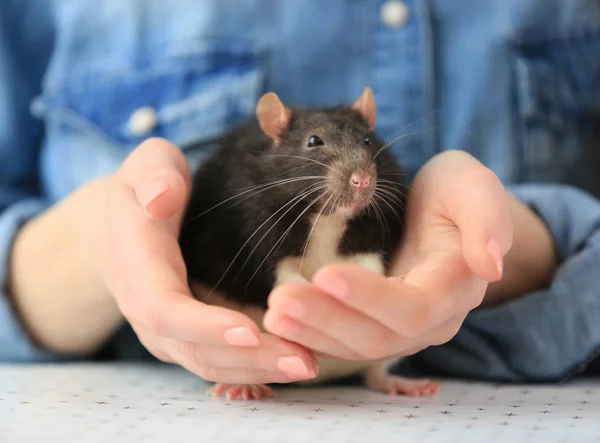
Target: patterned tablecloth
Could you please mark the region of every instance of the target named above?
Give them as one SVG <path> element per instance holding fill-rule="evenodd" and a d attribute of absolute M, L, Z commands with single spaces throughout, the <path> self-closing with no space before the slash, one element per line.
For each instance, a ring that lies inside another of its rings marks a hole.
<path fill-rule="evenodd" d="M 600 381 L 581 380 L 565 386 L 509 386 L 452 382 L 446 382 L 436 398 L 418 399 L 381 395 L 354 387 L 333 387 L 309 389 L 290 388 L 279 390 L 276 398 L 259 402 L 231 401 L 205 396 L 207 384 L 183 370 L 167 365 L 108 365 L 66 365 L 0 366 L 0 443 L 62 442 L 203 442 L 373 442 L 377 439 L 396 442 L 516 443 L 555 442 L 600 442 Z"/>

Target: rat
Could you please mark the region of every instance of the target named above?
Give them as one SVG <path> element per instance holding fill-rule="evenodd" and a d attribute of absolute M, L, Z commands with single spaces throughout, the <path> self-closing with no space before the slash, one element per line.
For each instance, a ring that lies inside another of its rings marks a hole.
<path fill-rule="evenodd" d="M 372 89 L 367 87 L 353 104 L 322 108 L 287 107 L 273 91 L 262 95 L 257 103 L 255 115 L 223 135 L 193 176 L 193 185 L 179 237 L 179 241 L 191 287 L 198 284 L 217 292 L 244 312 L 254 311 L 252 318 L 260 325 L 267 308 L 267 299 L 275 286 L 291 282 L 308 282 L 321 267 L 333 263 L 351 263 L 385 276 L 403 237 L 407 186 L 402 168 L 375 132 L 376 105 Z M 398 359 L 382 361 L 349 361 L 317 357 L 320 369 L 316 378 L 293 383 L 307 385 L 358 374 L 363 375 L 367 388 L 392 394 L 421 395 L 435 394 L 440 384 L 427 379 L 413 379 L 389 375 L 388 370 Z M 228 398 L 258 399 L 274 394 L 267 385 L 241 385 L 217 383 L 208 391 L 214 395 L 226 394 Z"/>

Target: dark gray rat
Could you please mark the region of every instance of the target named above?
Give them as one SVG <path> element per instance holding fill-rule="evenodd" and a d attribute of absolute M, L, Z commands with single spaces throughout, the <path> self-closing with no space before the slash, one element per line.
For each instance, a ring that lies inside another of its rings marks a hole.
<path fill-rule="evenodd" d="M 219 292 L 227 300 L 260 313 L 256 319 L 261 325 L 269 294 L 275 286 L 286 282 L 307 281 L 324 265 L 336 262 L 349 262 L 381 274 L 386 274 L 393 255 L 403 238 L 407 187 L 401 167 L 375 132 L 376 106 L 372 90 L 367 87 L 353 105 L 316 109 L 289 108 L 272 92 L 262 96 L 257 105 L 256 115 L 223 136 L 209 156 L 194 175 L 192 191 L 179 239 L 190 282 Z M 388 375 L 389 364 L 397 362 L 347 361 L 319 358 L 320 371 L 316 379 L 297 383 L 317 383 L 358 373 L 364 374 L 367 386 L 374 390 L 413 395 L 425 395 L 437 391 L 438 384 L 425 379 L 410 379 Z M 263 386 L 253 386 L 216 384 L 211 392 L 219 394 L 226 392 L 229 397 L 258 398 L 273 391 Z"/>

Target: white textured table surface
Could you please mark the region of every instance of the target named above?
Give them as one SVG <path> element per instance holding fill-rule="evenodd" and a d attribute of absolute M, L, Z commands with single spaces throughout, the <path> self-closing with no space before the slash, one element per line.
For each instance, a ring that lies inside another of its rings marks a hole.
<path fill-rule="evenodd" d="M 277 391 L 277 398 L 258 402 L 232 401 L 206 397 L 206 384 L 182 370 L 170 366 L 118 365 L 77 365 L 47 366 L 0 366 L 0 442 L 149 442 L 330 442 L 373 442 L 376 438 L 392 442 L 478 442 L 543 443 L 558 442 L 600 442 L 600 383 L 583 381 L 560 387 L 544 386 L 503 386 L 446 382 L 437 396 L 429 399 L 415 399 L 382 395 L 355 388 L 333 387 L 318 389 L 288 389 Z"/>

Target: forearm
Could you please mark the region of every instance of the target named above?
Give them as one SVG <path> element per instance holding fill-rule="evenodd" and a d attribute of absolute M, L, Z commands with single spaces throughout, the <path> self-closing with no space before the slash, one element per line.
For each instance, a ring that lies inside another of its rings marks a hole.
<path fill-rule="evenodd" d="M 12 249 L 10 268 L 9 296 L 22 324 L 38 345 L 52 352 L 63 354 L 87 354 L 96 350 L 124 321 L 115 303 L 107 292 L 95 265 L 97 251 L 90 241 L 89 233 L 94 225 L 103 221 L 101 206 L 106 186 L 105 181 L 100 181 L 79 190 L 59 204 L 24 226 L 16 237 Z"/>
<path fill-rule="evenodd" d="M 501 280 L 490 284 L 482 304 L 483 307 L 494 305 L 510 300 L 530 292 L 547 287 L 557 266 L 557 258 L 554 244 L 551 234 L 542 220 L 525 204 L 509 193 L 511 214 L 513 226 L 513 245 L 505 257 L 504 264 L 504 272 Z"/>

